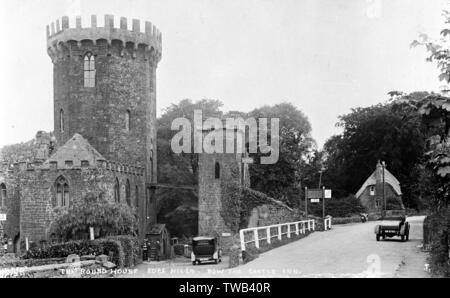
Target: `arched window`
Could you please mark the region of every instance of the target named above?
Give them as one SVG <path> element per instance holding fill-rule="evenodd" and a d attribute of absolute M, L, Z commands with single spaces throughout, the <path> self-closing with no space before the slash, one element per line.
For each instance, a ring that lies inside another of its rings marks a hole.
<path fill-rule="evenodd" d="M 0 190 L 1 202 L 0 200 L 1 207 L 5 207 L 6 205 L 7 197 L 7 193 L 6 186 L 3 182 L 1 185 L 0 183 Z"/>
<path fill-rule="evenodd" d="M 93 55 L 90 52 L 85 55 L 84 60 L 84 87 L 95 87 L 95 71 L 96 73 L 95 66 L 95 59 Z"/>
<path fill-rule="evenodd" d="M 137 185 L 136 184 L 135 191 L 135 205 L 134 205 L 137 209 L 139 206 L 139 189 Z"/>
<path fill-rule="evenodd" d="M 126 183 L 125 188 L 126 201 L 129 206 L 131 206 L 131 192 L 130 183 L 128 179 L 127 179 Z"/>
<path fill-rule="evenodd" d="M 127 110 L 125 114 L 125 125 L 126 131 L 130 131 L 131 125 L 131 114 L 130 110 Z"/>
<path fill-rule="evenodd" d="M 62 176 L 61 176 L 56 180 L 55 184 L 56 190 L 56 204 L 54 204 L 58 207 L 68 207 L 70 202 L 69 190 L 69 186 L 67 180 Z"/>
<path fill-rule="evenodd" d="M 114 196 L 115 202 L 120 202 L 120 187 L 118 178 L 116 178 L 114 190 Z"/>
<path fill-rule="evenodd" d="M 62 109 L 61 108 L 59 117 L 60 119 L 60 132 L 63 133 L 65 128 L 64 125 L 65 124 L 64 121 L 64 110 Z"/>
<path fill-rule="evenodd" d="M 219 162 L 216 162 L 215 165 L 215 179 L 220 179 L 220 166 Z"/>

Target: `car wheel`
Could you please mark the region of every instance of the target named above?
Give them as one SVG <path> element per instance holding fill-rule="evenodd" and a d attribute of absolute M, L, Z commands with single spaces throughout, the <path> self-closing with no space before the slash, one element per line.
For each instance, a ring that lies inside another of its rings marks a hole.
<path fill-rule="evenodd" d="M 376 234 L 376 241 L 379 241 L 380 239 L 380 235 L 378 234 Z"/>
<path fill-rule="evenodd" d="M 196 263 L 195 260 L 194 262 L 193 260 L 192 265 L 194 265 L 195 267 Z"/>

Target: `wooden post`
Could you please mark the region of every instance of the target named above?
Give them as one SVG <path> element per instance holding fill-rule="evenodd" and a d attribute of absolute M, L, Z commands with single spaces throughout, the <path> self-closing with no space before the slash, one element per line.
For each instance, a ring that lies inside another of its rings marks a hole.
<path fill-rule="evenodd" d="M 323 204 L 322 213 L 324 219 L 325 217 L 325 186 L 323 186 L 322 189 L 322 196 Z"/>
<path fill-rule="evenodd" d="M 295 230 L 297 237 L 299 234 L 299 223 L 298 221 L 295 225 L 296 229 L 296 232 Z"/>
<path fill-rule="evenodd" d="M 287 226 L 287 237 L 290 238 L 291 238 L 291 234 L 290 236 L 291 231 L 290 226 L 290 222 Z"/>
<path fill-rule="evenodd" d="M 245 243 L 244 234 L 244 230 L 240 230 L 240 237 L 241 247 L 241 251 L 245 251 Z"/>
<path fill-rule="evenodd" d="M 282 236 L 281 231 L 282 233 L 281 225 L 278 225 L 278 239 L 281 240 L 282 240 Z"/>
<path fill-rule="evenodd" d="M 258 233 L 258 229 L 255 228 L 254 231 L 254 236 L 255 244 L 256 248 L 259 248 L 259 240 Z"/>
<path fill-rule="evenodd" d="M 90 236 L 90 240 L 94 240 L 95 238 L 94 232 L 94 228 L 93 227 L 89 227 Z"/>
<path fill-rule="evenodd" d="M 266 232 L 267 239 L 267 243 L 270 244 L 271 242 L 271 236 L 270 227 L 271 226 L 267 227 Z"/>
<path fill-rule="evenodd" d="M 307 197 L 308 190 L 307 192 L 308 188 L 306 186 L 305 188 L 305 209 L 306 219 L 308 219 L 308 195 Z"/>

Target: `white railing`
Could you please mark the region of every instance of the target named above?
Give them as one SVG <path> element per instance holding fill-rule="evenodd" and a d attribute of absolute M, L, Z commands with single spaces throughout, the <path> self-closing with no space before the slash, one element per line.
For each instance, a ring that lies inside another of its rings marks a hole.
<path fill-rule="evenodd" d="M 326 230 L 330 230 L 332 225 L 332 221 L 330 220 L 333 219 L 329 216 L 325 218 L 324 221 L 324 228 L 325 232 Z"/>
<path fill-rule="evenodd" d="M 256 248 L 260 248 L 260 241 L 266 241 L 269 245 L 274 237 L 281 241 L 284 234 L 287 238 L 291 238 L 292 234 L 298 235 L 300 234 L 304 234 L 308 231 L 315 231 L 315 220 L 313 219 L 301 221 L 279 224 L 268 226 L 249 228 L 240 230 L 240 234 L 241 250 L 245 252 L 246 245 L 250 243 L 254 243 Z"/>

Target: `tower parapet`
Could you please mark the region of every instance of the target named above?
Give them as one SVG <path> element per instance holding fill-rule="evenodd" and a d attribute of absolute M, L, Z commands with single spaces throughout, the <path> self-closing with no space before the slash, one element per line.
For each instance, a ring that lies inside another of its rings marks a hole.
<path fill-rule="evenodd" d="M 104 15 L 104 27 L 97 27 L 97 15 L 91 15 L 91 27 L 82 27 L 82 20 L 80 16 L 76 16 L 75 27 L 71 28 L 69 24 L 69 17 L 63 16 L 60 23 L 59 19 L 46 26 L 47 42 L 47 48 L 50 56 L 52 57 L 54 52 L 63 44 L 70 42 L 76 42 L 79 48 L 83 42 L 90 41 L 96 46 L 98 40 L 105 40 L 110 47 L 113 41 L 119 41 L 125 47 L 131 44 L 134 49 L 143 48 L 152 52 L 152 56 L 156 57 L 157 62 L 161 60 L 162 46 L 162 33 L 150 22 L 146 20 L 142 33 L 140 20 L 132 19 L 132 29 L 128 30 L 128 19 L 121 16 L 119 29 L 114 27 L 114 15 Z"/>

